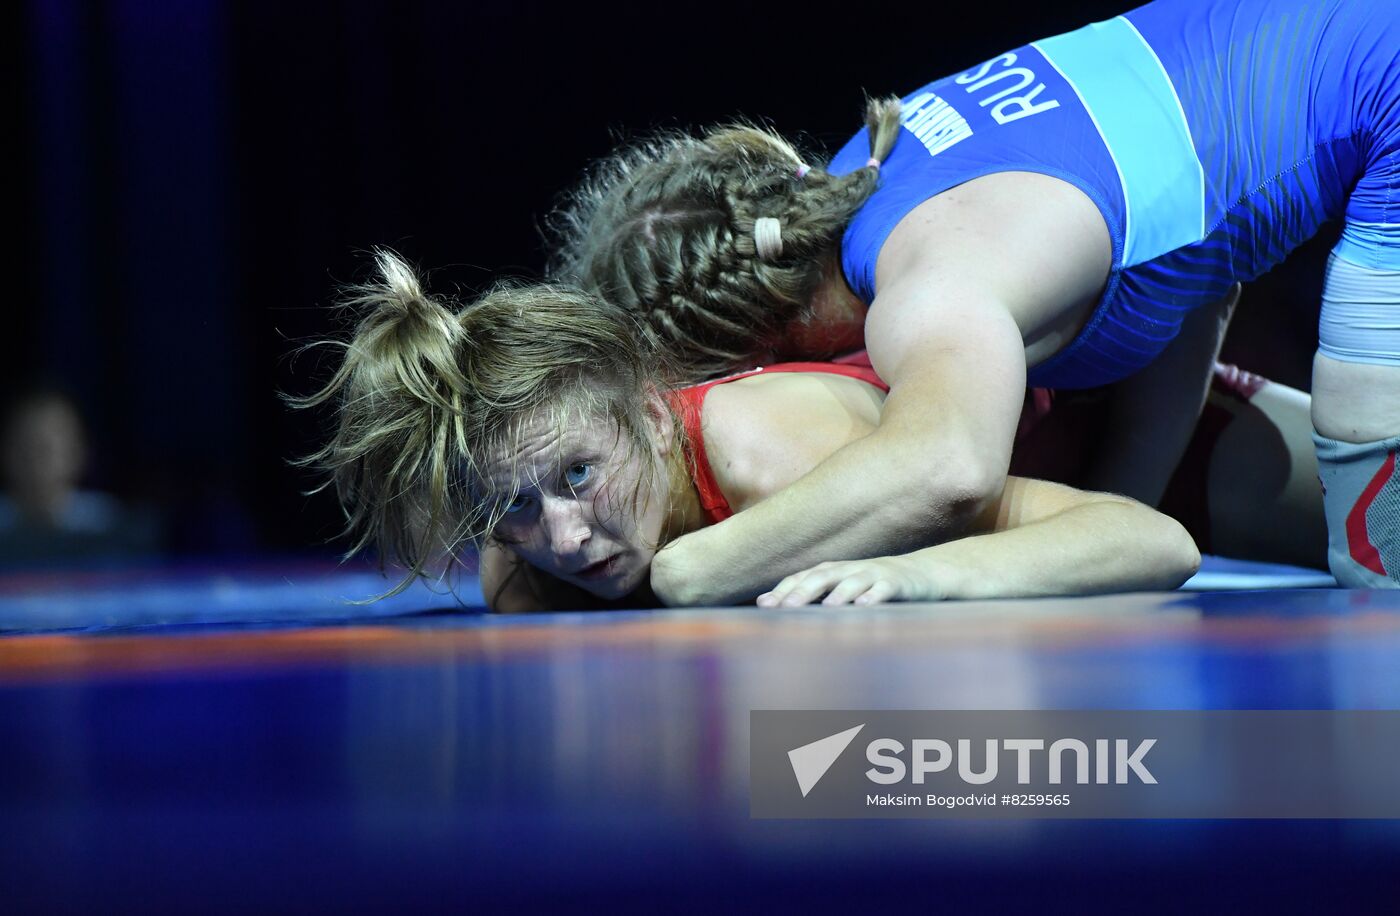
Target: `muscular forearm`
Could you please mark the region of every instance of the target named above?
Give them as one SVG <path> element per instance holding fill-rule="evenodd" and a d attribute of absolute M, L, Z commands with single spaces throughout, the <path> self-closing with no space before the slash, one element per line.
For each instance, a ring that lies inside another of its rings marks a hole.
<path fill-rule="evenodd" d="M 658 596 L 671 605 L 716 604 L 750 600 L 786 575 L 820 562 L 903 552 L 955 536 L 999 498 L 1006 478 L 1014 432 L 1024 395 L 1025 357 L 1020 331 L 1006 308 L 982 289 L 957 293 L 950 283 L 916 275 L 904 286 L 889 284 L 866 329 L 872 365 L 891 386 L 875 431 L 844 445 L 791 485 L 721 524 L 685 536 L 656 555 L 651 582 Z M 943 294 L 936 308 L 926 306 L 930 287 Z"/>
<path fill-rule="evenodd" d="M 1043 482 L 1012 478 L 994 516 L 981 521 L 991 531 L 897 556 L 826 563 L 789 577 L 758 600 L 761 606 L 798 606 L 821 599 L 824 604 L 871 604 L 885 601 L 1031 597 L 1175 588 L 1188 578 L 1199 565 L 1199 555 L 1188 533 L 1173 520 L 1141 504 L 1121 497 L 1078 491 Z"/>
<path fill-rule="evenodd" d="M 1010 441 L 979 448 L 978 438 L 932 424 L 920 425 L 916 410 L 900 416 L 887 405 L 885 420 L 877 431 L 844 447 L 791 486 L 718 525 L 687 535 L 656 554 L 651 579 L 655 593 L 672 606 L 714 605 L 748 601 L 786 575 L 826 560 L 873 556 L 907 551 L 960 533 L 1001 493 Z"/>
<path fill-rule="evenodd" d="M 928 565 L 939 581 L 946 583 L 945 598 L 1006 598 L 1166 589 L 1176 588 L 1196 571 L 1200 557 L 1189 534 L 1174 520 L 1127 500 L 1102 501 L 1065 510 L 1052 518 L 1005 531 L 978 535 L 927 548 L 912 556 Z"/>

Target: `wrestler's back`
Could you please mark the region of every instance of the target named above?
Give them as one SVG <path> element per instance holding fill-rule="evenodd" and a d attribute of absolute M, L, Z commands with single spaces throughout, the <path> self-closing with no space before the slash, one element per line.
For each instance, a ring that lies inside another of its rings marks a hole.
<path fill-rule="evenodd" d="M 1100 214 L 1113 252 L 1096 309 L 1069 302 L 1051 303 L 1057 314 L 1016 317 L 1026 339 L 1033 383 L 1070 387 L 1099 384 L 1130 373 L 1150 361 L 1175 334 L 1185 311 L 1218 298 L 1238 279 L 1251 279 L 1279 261 L 1327 219 L 1341 215 L 1366 165 L 1367 141 L 1395 113 L 1396 45 L 1400 35 L 1394 4 L 1364 4 L 1330 0 L 1165 0 L 1093 26 L 1017 49 L 960 74 L 933 82 L 905 98 L 905 130 L 883 169 L 882 186 L 852 222 L 843 241 L 843 267 L 854 291 L 872 301 L 885 272 L 885 246 L 915 228 L 931 248 L 947 241 L 924 212 L 951 189 L 1008 185 L 1018 171 L 1073 186 Z M 867 141 L 862 132 L 832 161 L 833 172 L 860 166 Z M 1024 219 L 1055 203 L 1043 195 L 1021 195 Z M 1066 347 L 1065 324 L 1084 331 Z M 1046 233 L 1042 245 L 1059 246 L 1058 233 Z"/>

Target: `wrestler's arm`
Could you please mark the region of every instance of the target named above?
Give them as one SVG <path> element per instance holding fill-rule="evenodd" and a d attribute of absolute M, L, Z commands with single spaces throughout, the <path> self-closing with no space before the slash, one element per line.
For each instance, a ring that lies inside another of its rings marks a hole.
<path fill-rule="evenodd" d="M 1011 477 L 1001 495 L 974 523 L 974 535 L 896 557 L 827 563 L 790 578 L 759 603 L 768 606 L 791 597 L 791 604 L 807 603 L 836 588 L 831 603 L 845 603 L 869 591 L 873 600 L 1009 597 L 1074 594 L 1176 587 L 1193 572 L 1200 558 L 1189 535 L 1179 523 L 1135 501 L 1109 494 L 1086 492 L 1055 484 Z M 880 403 L 872 388 L 847 380 L 812 374 L 758 376 L 714 389 L 705 407 L 706 444 L 717 480 L 733 508 L 742 514 L 760 509 L 766 496 L 779 492 L 842 446 L 871 433 L 879 419 Z"/>
<path fill-rule="evenodd" d="M 1223 299 L 1188 313 L 1179 334 L 1152 364 L 1111 388 L 1109 420 L 1084 484 L 1088 488 L 1126 495 L 1153 506 L 1158 504 L 1193 434 L 1207 397 L 1218 353 L 1241 289 L 1237 283 Z"/>
<path fill-rule="evenodd" d="M 822 600 L 822 604 L 870 604 L 888 601 L 1035 597 L 1176 588 L 1197 570 L 1201 558 L 1188 532 L 1176 521 L 1135 501 L 1109 494 L 1081 491 L 1048 482 L 1010 477 L 1000 500 L 977 521 L 981 533 L 901 555 L 864 560 L 829 562 L 786 578 L 759 602 L 764 606 L 796 606 Z"/>
<path fill-rule="evenodd" d="M 900 361 L 882 420 L 875 432 L 842 448 L 783 491 L 720 524 L 686 535 L 657 554 L 652 567 L 651 586 L 666 604 L 675 606 L 727 604 L 749 601 L 784 575 L 834 557 L 857 557 L 904 551 L 963 529 L 998 494 L 1009 461 L 1010 447 L 1024 387 L 1024 365 L 1020 344 L 1010 320 L 994 314 L 973 316 L 976 310 L 949 310 L 948 316 L 961 315 L 993 327 L 987 334 L 969 340 L 930 342 L 922 356 L 912 352 Z M 976 411 L 945 397 L 948 389 L 975 392 Z M 969 384 L 969 377 L 981 368 L 982 376 Z"/>
<path fill-rule="evenodd" d="M 538 574 L 518 557 L 499 545 L 489 542 L 481 548 L 479 564 L 480 580 L 483 596 L 489 609 L 499 613 L 519 613 L 563 609 L 570 606 L 569 596 L 564 590 L 570 588 L 566 583 Z M 549 585 L 557 586 L 557 593 L 547 589 Z"/>
<path fill-rule="evenodd" d="M 1107 273 L 1111 253 L 1102 221 L 1090 203 L 1088 218 L 1052 193 L 1027 206 L 1024 196 L 999 198 L 949 192 L 921 205 L 901 222 L 882 249 L 877 274 L 880 291 L 867 319 L 866 342 L 872 364 L 892 388 L 876 431 L 838 450 L 782 492 L 721 524 L 684 536 L 657 555 L 650 578 L 656 594 L 669 604 L 719 604 L 750 600 L 784 576 L 827 560 L 900 553 L 957 534 L 1001 495 L 1025 385 L 1025 346 L 1017 316 L 1053 313 L 1069 302 L 1094 299 Z"/>

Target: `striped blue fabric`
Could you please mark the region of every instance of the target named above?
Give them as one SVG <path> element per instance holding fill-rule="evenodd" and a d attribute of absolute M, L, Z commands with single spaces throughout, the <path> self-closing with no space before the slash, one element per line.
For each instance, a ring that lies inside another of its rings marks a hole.
<path fill-rule="evenodd" d="M 1333 253 L 1358 265 L 1375 269 L 1400 270 L 1400 224 L 1387 224 L 1356 221 L 1347 221 L 1342 237 Z"/>
<path fill-rule="evenodd" d="M 1027 374 L 1033 385 L 1068 388 L 1103 385 L 1141 369 L 1165 348 L 1189 310 L 1220 299 L 1235 281 L 1250 281 L 1280 262 L 1327 220 L 1347 219 L 1338 257 L 1375 269 L 1395 269 L 1400 255 L 1400 156 L 1400 3 L 1353 0 L 1156 0 L 1111 20 L 1010 50 L 962 74 L 933 81 L 909 99 L 937 97 L 962 119 L 936 112 L 960 128 L 952 145 L 942 141 L 945 122 L 900 140 L 882 169 L 880 186 L 842 234 L 842 265 L 853 291 L 872 302 L 880 248 L 898 223 L 921 202 L 963 183 L 1002 171 L 1037 172 L 1068 182 L 1097 204 L 1114 250 L 1100 305 L 1073 342 Z M 868 156 L 868 139 L 862 132 L 832 162 L 834 175 L 861 168 Z"/>
<path fill-rule="evenodd" d="M 1129 21 L 1119 17 L 1033 44 L 1073 87 L 1095 124 L 1117 167 L 1126 205 L 1123 267 L 1130 267 L 1205 237 L 1204 175 L 1181 104 L 1160 60 Z"/>
<path fill-rule="evenodd" d="M 1345 143 L 1320 146 L 1310 166 L 1287 173 L 1234 205 L 1201 243 L 1178 249 L 1119 273 L 1109 298 L 1115 305 L 1096 316 L 1089 329 L 1060 354 L 1030 371 L 1031 384 L 1053 384 L 1064 389 L 1102 384 L 1106 376 L 1129 373 L 1160 352 L 1177 332 L 1187 311 L 1219 299 L 1236 279 L 1250 281 L 1270 268 L 1288 251 L 1315 232 L 1341 193 L 1316 194 L 1317 170 L 1332 172 L 1337 153 L 1349 159 L 1351 150 Z"/>

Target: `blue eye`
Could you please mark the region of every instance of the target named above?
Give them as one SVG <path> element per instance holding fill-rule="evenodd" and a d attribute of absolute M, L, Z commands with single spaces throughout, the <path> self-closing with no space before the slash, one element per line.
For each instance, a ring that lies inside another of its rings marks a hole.
<path fill-rule="evenodd" d="M 505 514 L 510 515 L 517 514 L 528 508 L 532 501 L 531 497 L 523 495 L 517 495 L 505 508 Z"/>
<path fill-rule="evenodd" d="M 564 478 L 567 484 L 572 488 L 577 488 L 581 486 L 591 478 L 592 474 L 592 466 L 583 462 L 578 462 L 569 466 L 565 471 Z"/>

